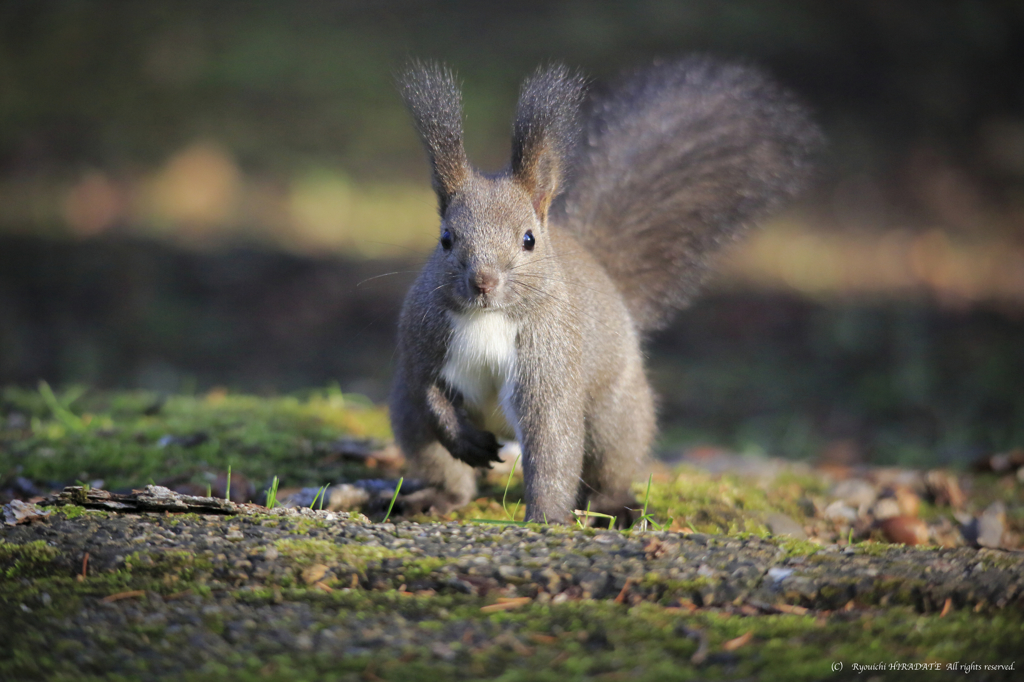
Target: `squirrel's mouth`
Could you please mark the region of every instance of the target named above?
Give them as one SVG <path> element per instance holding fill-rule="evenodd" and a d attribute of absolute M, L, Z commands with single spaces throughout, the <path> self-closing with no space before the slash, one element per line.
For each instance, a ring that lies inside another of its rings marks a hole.
<path fill-rule="evenodd" d="M 481 310 L 496 310 L 501 308 L 501 305 L 494 301 L 493 297 L 485 296 L 477 296 L 471 301 L 470 306 L 472 309 Z"/>
<path fill-rule="evenodd" d="M 465 298 L 466 308 L 470 311 L 498 311 L 503 310 L 507 303 L 499 293 L 478 294 Z"/>

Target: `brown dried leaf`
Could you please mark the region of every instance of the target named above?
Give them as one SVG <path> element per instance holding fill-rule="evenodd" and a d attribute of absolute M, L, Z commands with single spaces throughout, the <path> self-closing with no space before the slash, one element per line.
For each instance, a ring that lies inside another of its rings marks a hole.
<path fill-rule="evenodd" d="M 521 597 L 517 598 L 501 598 L 495 603 L 481 607 L 480 611 L 484 613 L 490 613 L 510 610 L 524 606 L 532 602 L 532 598 L 528 597 Z"/>
<path fill-rule="evenodd" d="M 105 603 L 109 603 L 126 599 L 140 597 L 145 595 L 145 590 L 133 590 L 124 592 L 113 594 L 103 598 L 101 601 Z"/>
<path fill-rule="evenodd" d="M 913 490 L 906 486 L 897 486 L 894 490 L 894 494 L 902 515 L 913 517 L 917 517 L 920 507 L 920 498 Z"/>
<path fill-rule="evenodd" d="M 929 543 L 929 531 L 927 525 L 919 519 L 907 516 L 897 516 L 882 521 L 880 527 L 889 542 L 910 545 L 919 545 Z"/>
<path fill-rule="evenodd" d="M 313 564 L 302 571 L 302 580 L 308 585 L 313 585 L 321 581 L 324 577 L 329 569 L 329 567 L 323 564 Z"/>
<path fill-rule="evenodd" d="M 955 509 L 962 509 L 966 501 L 966 497 L 961 488 L 956 476 L 948 472 L 940 470 L 934 470 L 929 472 L 924 476 L 927 490 L 937 506 L 949 506 Z"/>
<path fill-rule="evenodd" d="M 614 600 L 614 603 L 618 604 L 623 603 L 624 600 L 629 591 L 629 589 L 634 582 L 634 578 L 627 578 L 620 592 Z"/>
<path fill-rule="evenodd" d="M 781 603 L 777 604 L 774 604 L 773 607 L 780 612 L 795 615 L 805 615 L 810 611 L 807 608 L 796 605 L 792 605 Z"/>
<path fill-rule="evenodd" d="M 752 630 L 733 639 L 727 641 L 722 645 L 722 649 L 726 651 L 733 651 L 749 643 L 753 636 L 753 632 Z"/>
<path fill-rule="evenodd" d="M 667 548 L 663 542 L 660 539 L 653 537 L 644 548 L 645 555 L 648 560 L 655 559 L 662 556 L 667 552 Z"/>

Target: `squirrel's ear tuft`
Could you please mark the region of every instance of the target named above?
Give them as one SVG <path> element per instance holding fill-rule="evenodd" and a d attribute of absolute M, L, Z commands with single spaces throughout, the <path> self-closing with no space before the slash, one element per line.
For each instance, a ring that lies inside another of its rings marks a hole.
<path fill-rule="evenodd" d="M 433 187 L 438 196 L 440 212 L 443 216 L 452 197 L 471 172 L 463 144 L 461 93 L 454 75 L 448 68 L 438 64 L 414 61 L 397 77 L 397 84 L 426 148 L 432 168 Z"/>
<path fill-rule="evenodd" d="M 555 65 L 546 69 L 540 69 L 522 85 L 513 128 L 511 166 L 513 178 L 531 194 L 535 212 L 544 221 L 551 202 L 560 190 L 578 131 L 577 114 L 584 95 L 584 79 L 570 71 L 563 65 Z"/>

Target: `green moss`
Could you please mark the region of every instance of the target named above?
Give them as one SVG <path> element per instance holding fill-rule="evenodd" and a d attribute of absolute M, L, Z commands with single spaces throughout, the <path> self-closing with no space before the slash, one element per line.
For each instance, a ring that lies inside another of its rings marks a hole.
<path fill-rule="evenodd" d="M 865 542 L 854 545 L 858 554 L 862 554 L 870 556 L 884 556 L 897 549 L 901 549 L 905 546 L 898 544 L 894 544 L 882 542 Z"/>
<path fill-rule="evenodd" d="M 435 571 L 453 562 L 443 557 L 426 557 L 424 558 L 407 560 L 403 565 L 403 572 L 408 580 L 415 580 L 427 577 Z"/>
<path fill-rule="evenodd" d="M 169 577 L 174 580 L 193 581 L 198 575 L 209 573 L 213 568 L 213 564 L 207 557 L 183 550 L 148 550 L 129 554 L 124 561 L 126 571 L 132 575 L 164 578 L 164 583 L 170 583 Z"/>
<path fill-rule="evenodd" d="M 289 530 L 290 533 L 306 535 L 310 530 L 317 529 L 326 529 L 332 525 L 321 519 L 313 518 L 299 517 L 294 519 L 289 519 L 288 524 L 295 524 Z"/>
<path fill-rule="evenodd" d="M 100 511 L 93 512 L 81 506 L 70 504 L 68 505 L 64 505 L 56 508 L 56 513 L 61 515 L 68 520 L 74 519 L 91 514 L 96 514 L 97 516 L 106 515 L 106 512 Z"/>
<path fill-rule="evenodd" d="M 400 549 L 388 549 L 376 545 L 356 544 L 342 544 L 314 538 L 294 539 L 289 538 L 275 541 L 274 545 L 283 557 L 287 557 L 300 569 L 319 563 L 331 566 L 338 566 L 350 571 L 363 572 L 370 563 L 378 563 L 386 559 L 397 558 L 409 556 L 409 551 Z"/>
<path fill-rule="evenodd" d="M 82 581 L 76 577 L 53 575 L 42 577 L 35 577 L 30 580 L 21 579 L 5 583 L 0 593 L 0 603 L 13 606 L 25 603 L 38 613 L 47 613 L 55 617 L 63 616 L 77 612 L 84 598 L 101 598 L 130 589 L 160 588 L 156 584 L 133 581 L 129 575 L 123 572 L 115 572 L 92 575 Z M 49 595 L 49 606 L 45 607 L 40 603 L 44 594 Z"/>
<path fill-rule="evenodd" d="M 1011 553 L 999 551 L 987 550 L 980 550 L 977 556 L 982 570 L 986 570 L 991 568 L 1003 570 L 1009 570 L 1020 571 L 1024 570 L 1024 557 L 1019 553 Z"/>
<path fill-rule="evenodd" d="M 904 579 L 893 578 L 876 580 L 869 591 L 858 595 L 858 600 L 868 603 L 886 607 L 897 605 L 902 606 L 918 606 L 921 600 L 920 595 L 927 582 L 920 579 Z"/>
<path fill-rule="evenodd" d="M 677 526 L 688 527 L 698 532 L 715 534 L 724 533 L 751 532 L 761 535 L 768 532 L 757 512 L 776 511 L 788 511 L 797 504 L 780 506 L 770 500 L 766 490 L 758 486 L 754 481 L 731 475 L 713 475 L 703 471 L 683 466 L 667 478 L 652 481 L 647 509 L 659 523 L 672 519 Z M 647 496 L 647 482 L 634 484 L 634 492 L 641 501 Z"/>
<path fill-rule="evenodd" d="M 772 536 L 767 540 L 780 548 L 784 553 L 786 557 L 807 556 L 814 555 L 822 549 L 821 545 L 809 540 L 795 538 L 787 536 Z"/>
<path fill-rule="evenodd" d="M 0 539 L 0 578 L 10 580 L 44 575 L 52 571 L 53 562 L 60 556 L 59 550 L 49 545 L 42 540 L 21 544 L 10 543 Z"/>

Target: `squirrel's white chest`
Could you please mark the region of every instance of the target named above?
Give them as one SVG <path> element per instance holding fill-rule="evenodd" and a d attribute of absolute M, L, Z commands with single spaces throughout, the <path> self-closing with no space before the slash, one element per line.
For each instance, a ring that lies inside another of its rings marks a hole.
<path fill-rule="evenodd" d="M 501 312 L 481 312 L 467 314 L 449 313 L 452 332 L 444 365 L 440 376 L 463 395 L 465 407 L 479 427 L 503 438 L 516 438 L 515 429 L 509 424 L 517 422 L 508 399 L 516 364 L 516 338 L 518 331 L 517 325 Z"/>

